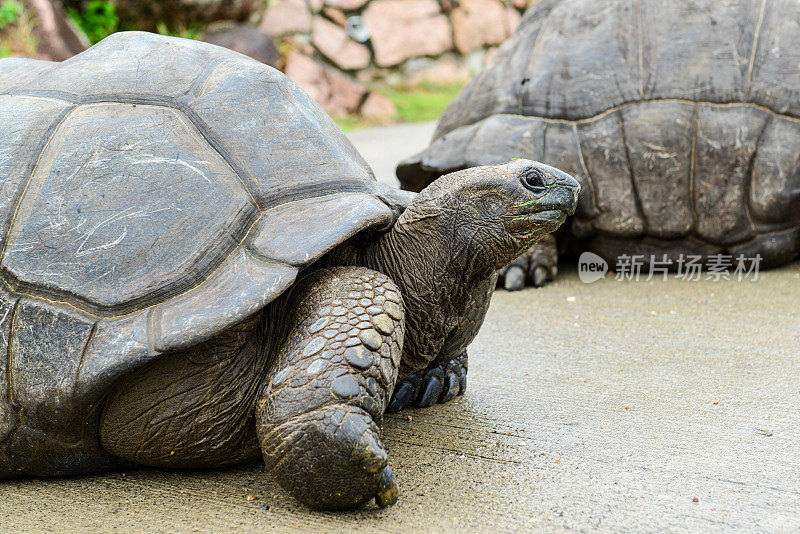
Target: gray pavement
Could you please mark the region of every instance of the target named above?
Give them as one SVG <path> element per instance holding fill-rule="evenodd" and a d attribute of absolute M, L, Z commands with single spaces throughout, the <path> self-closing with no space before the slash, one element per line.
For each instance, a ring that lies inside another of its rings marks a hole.
<path fill-rule="evenodd" d="M 383 434 L 403 493 L 397 505 L 385 511 L 370 507 L 350 513 L 318 513 L 293 502 L 260 467 L 189 473 L 145 470 L 69 479 L 5 482 L 0 497 L 0 528 L 8 530 L 247 531 L 300 529 L 314 531 L 454 531 L 459 530 L 787 532 L 800 530 L 800 264 L 764 273 L 757 282 L 620 282 L 610 279 L 585 286 L 571 269 L 545 289 L 496 294 L 484 327 L 471 348 L 468 393 L 449 404 L 387 416 Z"/>
<path fill-rule="evenodd" d="M 403 159 L 426 147 L 430 141 L 435 128 L 435 122 L 396 125 L 380 128 L 356 130 L 347 135 L 372 168 L 377 179 L 381 181 L 397 187 L 398 183 L 394 173 L 396 164 Z"/>
<path fill-rule="evenodd" d="M 449 404 L 387 416 L 383 433 L 402 492 L 398 505 L 382 511 L 372 505 L 356 512 L 320 514 L 293 501 L 261 467 L 185 472 L 148 469 L 69 479 L 11 481 L 0 485 L 0 529 L 8 531 L 264 531 L 475 531 L 796 532 L 800 527 L 800 263 L 761 274 L 756 282 L 615 281 L 612 277 L 586 286 L 568 266 L 551 286 L 514 293 L 497 292 L 482 330 L 470 350 L 469 391 Z M 380 154 L 381 141 L 389 150 L 400 146 L 397 131 L 382 142 L 382 132 L 363 132 L 363 139 Z M 419 135 L 419 147 L 429 139 Z"/>

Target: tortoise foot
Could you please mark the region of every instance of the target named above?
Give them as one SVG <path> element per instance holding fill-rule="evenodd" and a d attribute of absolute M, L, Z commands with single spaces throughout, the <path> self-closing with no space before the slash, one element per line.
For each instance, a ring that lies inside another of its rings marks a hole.
<path fill-rule="evenodd" d="M 556 239 L 551 235 L 547 235 L 529 250 L 499 271 L 498 283 L 507 290 L 512 291 L 520 290 L 527 286 L 540 287 L 555 279 L 558 271 L 558 257 Z"/>
<path fill-rule="evenodd" d="M 409 407 L 425 408 L 437 403 L 445 403 L 466 391 L 468 360 L 467 353 L 464 352 L 460 355 L 444 362 L 434 362 L 427 368 L 406 377 L 397 384 L 392 398 L 387 408 L 390 412 L 399 411 Z"/>
<path fill-rule="evenodd" d="M 379 438 L 379 430 L 371 415 L 360 408 L 344 404 L 325 407 L 297 417 L 272 432 L 273 444 L 278 444 L 272 455 L 276 460 L 272 472 L 282 486 L 300 501 L 314 508 L 331 509 L 346 509 L 360 506 L 374 498 L 379 507 L 389 506 L 397 501 L 399 493 L 397 483 L 388 462 L 388 456 Z"/>

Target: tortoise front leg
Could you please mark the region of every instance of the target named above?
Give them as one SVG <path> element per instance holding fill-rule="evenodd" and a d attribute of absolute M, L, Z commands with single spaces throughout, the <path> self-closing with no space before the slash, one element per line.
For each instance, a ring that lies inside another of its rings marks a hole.
<path fill-rule="evenodd" d="M 266 464 L 284 488 L 310 506 L 329 509 L 357 507 L 374 497 L 380 507 L 392 504 L 397 500 L 397 487 L 379 436 L 379 425 L 396 380 L 402 348 L 404 321 L 402 299 L 394 283 L 383 274 L 363 268 L 338 267 L 316 271 L 295 285 L 290 296 L 292 307 L 288 336 L 270 368 L 267 385 L 256 406 L 257 431 Z"/>

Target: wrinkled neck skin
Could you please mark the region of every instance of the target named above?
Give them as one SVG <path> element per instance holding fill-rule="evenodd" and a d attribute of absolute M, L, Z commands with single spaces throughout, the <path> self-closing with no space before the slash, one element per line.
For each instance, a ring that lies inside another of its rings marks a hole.
<path fill-rule="evenodd" d="M 447 338 L 459 325 L 466 314 L 476 314 L 469 304 L 474 303 L 473 293 L 487 291 L 487 282 L 503 262 L 488 255 L 495 253 L 486 246 L 493 241 L 485 235 L 492 229 L 473 222 L 482 220 L 452 199 L 435 202 L 414 202 L 402 215 L 392 230 L 356 249 L 352 262 L 388 274 L 401 289 L 406 306 L 406 329 L 400 375 L 406 375 L 423 368 L 440 354 Z"/>

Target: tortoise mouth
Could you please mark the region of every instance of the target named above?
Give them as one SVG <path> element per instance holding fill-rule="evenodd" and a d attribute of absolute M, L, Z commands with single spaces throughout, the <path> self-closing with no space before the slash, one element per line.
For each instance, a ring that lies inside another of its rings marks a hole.
<path fill-rule="evenodd" d="M 532 213 L 529 217 L 534 221 L 539 222 L 553 222 L 558 221 L 559 224 L 563 223 L 566 218 L 568 214 L 566 210 L 562 209 L 550 209 L 548 210 L 540 211 Z"/>
<path fill-rule="evenodd" d="M 544 232 L 548 233 L 555 230 L 564 223 L 569 213 L 566 209 L 544 209 L 546 210 L 533 211 L 513 217 L 511 221 L 510 229 L 513 234 L 528 235 L 534 232 Z"/>

